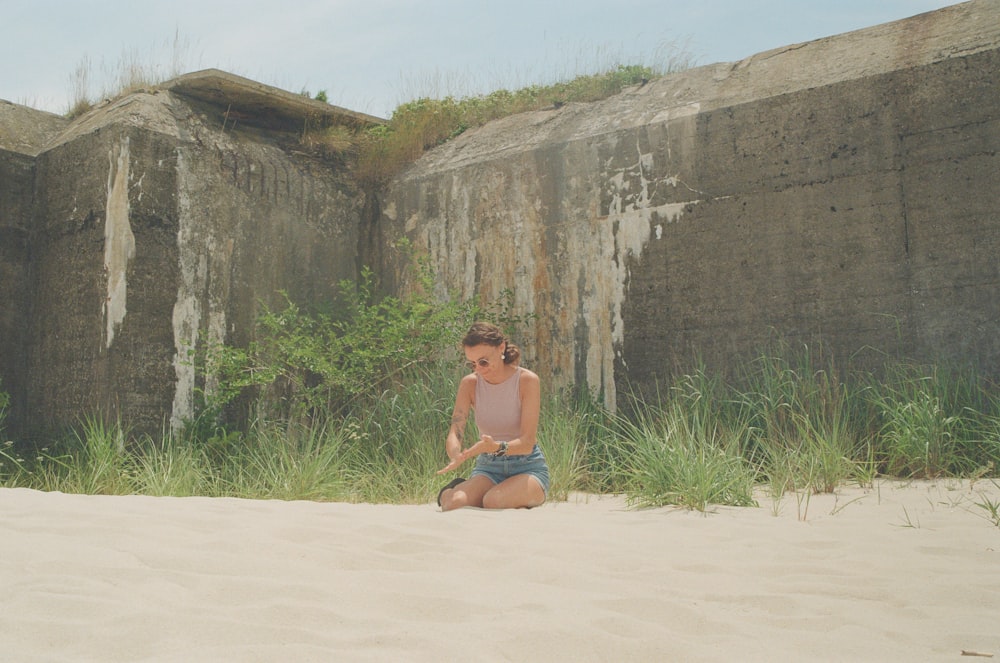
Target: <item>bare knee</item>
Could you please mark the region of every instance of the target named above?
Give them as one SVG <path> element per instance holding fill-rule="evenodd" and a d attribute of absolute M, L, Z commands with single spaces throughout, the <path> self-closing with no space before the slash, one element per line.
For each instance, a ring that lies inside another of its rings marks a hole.
<path fill-rule="evenodd" d="M 475 507 L 482 507 L 483 496 L 494 484 L 484 477 L 474 477 L 450 489 L 445 489 L 441 494 L 441 505 L 442 511 L 448 511 L 470 506 Z"/>
<path fill-rule="evenodd" d="M 487 492 L 483 497 L 483 509 L 529 508 L 541 505 L 545 500 L 544 491 L 539 487 L 532 486 L 525 490 L 512 490 L 510 486 L 501 485 Z"/>
<path fill-rule="evenodd" d="M 449 489 L 444 491 L 441 496 L 441 505 L 442 511 L 448 511 L 464 507 L 469 505 L 469 499 L 467 494 L 463 491 L 456 489 Z"/>
<path fill-rule="evenodd" d="M 488 509 L 499 509 L 508 508 L 503 498 L 502 491 L 492 490 L 483 495 L 483 508 Z"/>

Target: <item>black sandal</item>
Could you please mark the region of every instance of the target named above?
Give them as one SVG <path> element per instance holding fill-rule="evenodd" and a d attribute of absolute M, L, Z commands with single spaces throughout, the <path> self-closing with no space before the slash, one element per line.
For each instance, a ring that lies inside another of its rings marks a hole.
<path fill-rule="evenodd" d="M 445 490 L 456 488 L 455 487 L 465 481 L 465 479 L 461 477 L 457 477 L 450 482 L 441 489 L 438 494 L 437 499 L 437 505 L 441 507 L 441 496 Z"/>

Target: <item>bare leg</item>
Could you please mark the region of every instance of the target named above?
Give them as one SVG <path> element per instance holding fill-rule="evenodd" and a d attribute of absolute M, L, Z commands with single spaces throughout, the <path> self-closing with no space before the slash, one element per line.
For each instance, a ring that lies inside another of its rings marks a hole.
<path fill-rule="evenodd" d="M 528 474 L 521 474 L 510 477 L 487 491 L 482 498 L 483 507 L 489 509 L 495 509 L 533 507 L 541 505 L 545 500 L 545 494 L 540 483 L 535 477 Z"/>
<path fill-rule="evenodd" d="M 441 495 L 441 506 L 443 512 L 468 506 L 483 507 L 483 496 L 496 486 L 487 476 L 480 475 L 471 478 L 458 485 L 454 488 L 445 490 Z"/>

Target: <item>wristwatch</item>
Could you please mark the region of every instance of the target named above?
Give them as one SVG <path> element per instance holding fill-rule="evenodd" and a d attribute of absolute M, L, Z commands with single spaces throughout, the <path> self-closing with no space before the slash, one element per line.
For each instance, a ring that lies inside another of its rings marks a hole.
<path fill-rule="evenodd" d="M 493 456 L 497 458 L 502 457 L 506 455 L 508 451 L 508 441 L 500 441 L 498 450 L 493 453 Z"/>

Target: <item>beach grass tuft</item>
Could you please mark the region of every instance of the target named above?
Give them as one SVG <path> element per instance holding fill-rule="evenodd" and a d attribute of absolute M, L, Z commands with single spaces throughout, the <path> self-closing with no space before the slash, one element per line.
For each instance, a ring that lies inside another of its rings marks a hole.
<path fill-rule="evenodd" d="M 981 494 L 977 500 L 973 502 L 974 506 L 981 510 L 980 514 L 995 526 L 1000 528 L 1000 500 L 995 500 L 986 495 Z M 991 481 L 995 488 L 1000 488 L 1000 484 L 995 480 Z"/>
<path fill-rule="evenodd" d="M 721 393 L 721 382 L 699 371 L 682 379 L 657 403 L 632 403 L 633 416 L 615 418 L 613 427 L 606 431 L 613 439 L 607 446 L 615 458 L 616 472 L 622 475 L 621 483 L 630 502 L 638 506 L 676 505 L 703 511 L 713 504 L 744 506 L 756 505 L 752 491 L 758 478 L 757 469 L 744 456 L 751 430 L 749 418 L 744 416 L 718 416 L 719 403 L 726 410 L 725 394 Z"/>

